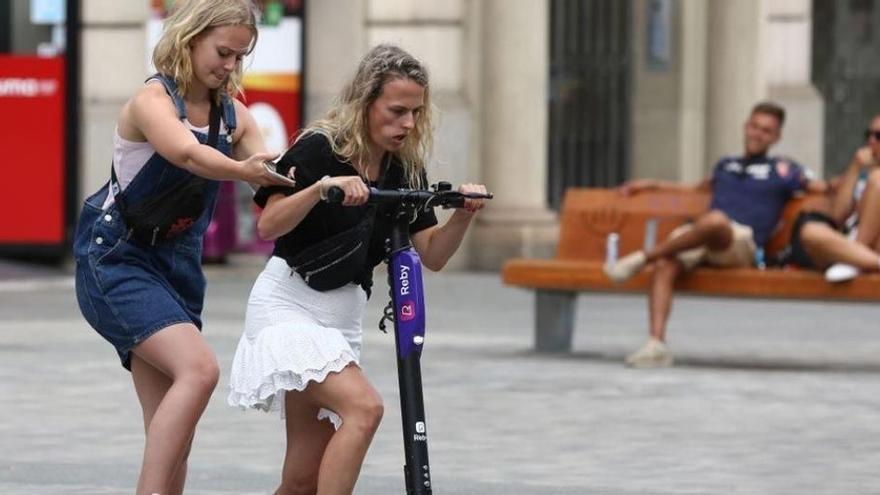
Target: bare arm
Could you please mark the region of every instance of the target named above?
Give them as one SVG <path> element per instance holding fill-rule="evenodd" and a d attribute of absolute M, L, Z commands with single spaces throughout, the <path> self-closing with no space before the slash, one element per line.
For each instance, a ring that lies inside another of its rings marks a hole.
<path fill-rule="evenodd" d="M 270 196 L 261 214 L 257 224 L 257 230 L 259 237 L 265 240 L 273 240 L 293 230 L 322 198 L 322 188 L 325 194 L 327 189 L 334 186 L 341 188 L 345 192 L 344 206 L 357 206 L 365 203 L 369 197 L 369 189 L 359 176 L 339 176 L 318 181 L 290 196 L 286 196 L 281 193 Z"/>
<path fill-rule="evenodd" d="M 152 144 L 157 152 L 173 164 L 205 178 L 220 180 L 227 179 L 242 180 L 261 185 L 284 185 L 272 176 L 263 168 L 263 162 L 275 157 L 260 149 L 243 161 L 238 161 L 228 157 L 210 146 L 200 144 L 194 135 L 178 118 L 173 104 L 161 86 L 157 84 L 146 84 L 125 107 L 120 118 L 120 127 L 133 128 Z M 254 129 L 244 132 L 258 132 Z"/>
<path fill-rule="evenodd" d="M 320 201 L 319 182 L 290 196 L 286 196 L 282 194 L 274 194 L 269 197 L 257 223 L 257 232 L 259 237 L 264 240 L 274 240 L 295 228 L 315 205 Z"/>
<path fill-rule="evenodd" d="M 854 154 L 847 169 L 844 173 L 840 181 L 832 201 L 832 216 L 838 223 L 842 223 L 853 211 L 855 207 L 855 202 L 853 196 L 853 191 L 861 170 L 873 164 L 873 157 L 868 147 L 863 147 Z"/>
<path fill-rule="evenodd" d="M 469 226 L 477 211 L 482 208 L 484 204 L 482 200 L 466 200 L 464 208 L 455 210 L 446 223 L 441 226 L 434 226 L 418 232 L 412 236 L 412 242 L 421 259 L 423 265 L 433 271 L 438 271 L 443 268 L 451 257 L 458 249 Z M 486 193 L 486 189 L 483 185 L 465 184 L 458 189 L 462 192 Z"/>

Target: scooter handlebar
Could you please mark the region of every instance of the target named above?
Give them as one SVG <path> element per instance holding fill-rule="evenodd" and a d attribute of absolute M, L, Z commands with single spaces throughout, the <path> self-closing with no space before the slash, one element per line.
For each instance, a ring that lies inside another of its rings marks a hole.
<path fill-rule="evenodd" d="M 440 206 L 444 208 L 462 208 L 466 199 L 492 199 L 493 195 L 489 193 L 485 194 L 477 193 L 464 193 L 449 190 L 437 191 L 418 189 L 379 189 L 371 186 L 368 204 L 409 204 L 415 206 Z M 340 187 L 333 186 L 328 189 L 325 201 L 332 204 L 341 204 L 346 196 Z"/>
<path fill-rule="evenodd" d="M 340 188 L 336 186 L 332 186 L 327 190 L 326 197 L 324 201 L 328 203 L 335 204 L 339 204 L 343 201 L 345 196 L 344 191 Z"/>

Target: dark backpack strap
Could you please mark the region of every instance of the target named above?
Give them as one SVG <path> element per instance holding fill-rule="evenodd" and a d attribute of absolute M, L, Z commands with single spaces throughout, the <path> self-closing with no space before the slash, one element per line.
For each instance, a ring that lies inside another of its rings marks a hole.
<path fill-rule="evenodd" d="M 227 129 L 227 141 L 231 144 L 231 139 L 237 126 L 237 123 L 234 104 L 234 100 L 225 91 L 220 94 L 220 101 L 222 109 L 222 117 Z"/>
<path fill-rule="evenodd" d="M 209 115 L 209 130 L 206 144 L 216 149 L 218 145 L 219 137 L 219 127 L 221 115 L 221 110 L 220 106 L 212 98 Z"/>

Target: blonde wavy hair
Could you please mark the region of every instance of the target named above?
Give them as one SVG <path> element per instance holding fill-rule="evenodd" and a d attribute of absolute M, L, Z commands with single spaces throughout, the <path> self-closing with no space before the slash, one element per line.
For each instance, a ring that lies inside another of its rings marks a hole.
<path fill-rule="evenodd" d="M 177 0 L 165 22 L 161 37 L 153 52 L 152 61 L 157 71 L 174 79 L 177 84 L 179 96 L 185 96 L 190 87 L 194 75 L 191 57 L 191 44 L 195 37 L 209 29 L 224 26 L 245 26 L 252 32 L 252 39 L 247 54 L 252 52 L 257 40 L 257 15 L 254 6 L 250 0 Z M 236 96 L 242 92 L 242 62 L 238 61 L 235 68 L 228 78 L 225 89 L 229 95 Z"/>
<path fill-rule="evenodd" d="M 421 176 L 433 146 L 432 108 L 427 70 L 421 62 L 399 47 L 388 44 L 380 44 L 371 49 L 362 59 L 354 76 L 345 86 L 326 115 L 305 128 L 298 138 L 315 133 L 324 135 L 330 143 L 333 151 L 340 159 L 356 164 L 370 164 L 368 112 L 370 105 L 377 100 L 387 82 L 401 78 L 412 80 L 424 89 L 424 106 L 415 118 L 414 126 L 400 151 L 394 154 L 404 169 L 406 182 L 412 187 L 424 186 L 421 182 Z M 360 172 L 365 176 L 366 168 L 361 165 Z"/>

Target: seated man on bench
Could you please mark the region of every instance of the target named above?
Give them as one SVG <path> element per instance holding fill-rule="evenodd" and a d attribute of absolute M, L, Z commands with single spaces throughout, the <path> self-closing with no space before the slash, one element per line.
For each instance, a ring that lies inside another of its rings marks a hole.
<path fill-rule="evenodd" d="M 621 258 L 615 263 L 604 267 L 605 274 L 615 282 L 623 282 L 635 275 L 647 264 L 654 264 L 654 270 L 649 293 L 650 338 L 644 346 L 627 357 L 626 364 L 636 367 L 659 367 L 672 365 L 673 357 L 665 343 L 667 321 L 670 313 L 674 283 L 678 276 L 702 263 L 718 267 L 740 267 L 753 265 L 758 248 L 763 248 L 777 224 L 786 203 L 794 193 L 806 189 L 820 191 L 826 190 L 825 181 L 808 181 L 802 167 L 788 159 L 768 156 L 767 152 L 780 138 L 785 116 L 785 110 L 775 103 L 758 103 L 752 110 L 744 128 L 744 155 L 739 157 L 724 157 L 715 165 L 712 177 L 695 186 L 680 185 L 672 182 L 653 180 L 636 180 L 625 183 L 620 188 L 621 194 L 632 194 L 651 189 L 698 189 L 711 190 L 712 198 L 709 210 L 691 223 L 678 228 L 663 242 L 646 252 L 637 251 Z"/>

